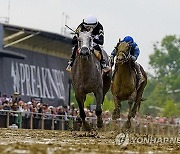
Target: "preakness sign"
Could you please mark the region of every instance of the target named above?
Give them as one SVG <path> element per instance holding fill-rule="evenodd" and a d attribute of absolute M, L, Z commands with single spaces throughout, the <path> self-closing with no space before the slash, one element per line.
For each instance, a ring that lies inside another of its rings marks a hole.
<path fill-rule="evenodd" d="M 31 98 L 35 97 L 42 98 L 43 103 L 47 103 L 55 106 L 60 105 L 68 104 L 69 100 L 69 76 L 65 69 L 67 64 L 67 60 L 60 58 L 44 54 L 34 52 L 26 51 L 28 50 L 12 49 L 25 55 L 26 55 L 26 59 L 18 59 L 3 57 L 0 58 L 0 67 L 1 71 L 0 76 L 0 89 L 1 93 L 5 93 L 9 96 L 15 93 L 20 93 L 20 96 L 23 100 L 30 101 Z"/>

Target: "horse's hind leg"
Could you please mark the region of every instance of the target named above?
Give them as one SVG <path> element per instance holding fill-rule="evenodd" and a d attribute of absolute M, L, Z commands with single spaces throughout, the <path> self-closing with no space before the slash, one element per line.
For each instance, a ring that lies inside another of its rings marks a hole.
<path fill-rule="evenodd" d="M 80 116 L 82 120 L 84 129 L 88 131 L 92 130 L 91 129 L 89 124 L 85 121 L 86 115 L 84 111 L 84 103 L 86 99 L 86 98 L 85 94 L 84 96 L 75 95 L 76 99 L 78 103 L 80 114 Z"/>
<path fill-rule="evenodd" d="M 97 126 L 98 128 L 102 128 L 103 124 L 102 115 L 102 108 L 101 108 L 104 98 L 103 93 L 100 89 L 99 91 L 95 93 L 96 101 L 96 110 L 97 122 Z"/>
<path fill-rule="evenodd" d="M 132 109 L 132 117 L 135 117 L 136 113 L 139 109 L 141 104 L 141 101 L 144 89 L 147 83 L 147 77 L 146 77 L 144 82 L 142 82 L 137 92 L 136 99 L 136 100 Z"/>
<path fill-rule="evenodd" d="M 138 90 L 137 93 L 136 100 L 133 106 L 132 111 L 132 117 L 134 118 L 136 114 L 136 113 L 139 109 L 141 104 L 141 100 L 144 88 L 146 84 L 145 82 L 143 83 L 142 84 Z"/>
<path fill-rule="evenodd" d="M 121 103 L 119 99 L 118 99 L 115 95 L 114 100 L 115 107 L 112 115 L 112 119 L 115 120 L 119 118 L 120 118 L 120 113 Z"/>

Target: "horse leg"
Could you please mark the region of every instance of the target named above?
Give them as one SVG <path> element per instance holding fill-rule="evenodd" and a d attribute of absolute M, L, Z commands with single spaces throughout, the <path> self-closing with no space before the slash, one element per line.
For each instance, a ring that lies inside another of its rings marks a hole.
<path fill-rule="evenodd" d="M 142 84 L 139 88 L 137 92 L 136 100 L 132 109 L 132 117 L 134 118 L 136 114 L 136 113 L 139 109 L 141 104 L 141 100 L 144 88 L 146 84 L 147 83 L 142 83 Z"/>
<path fill-rule="evenodd" d="M 115 96 L 114 98 L 115 108 L 112 115 L 112 119 L 115 120 L 119 118 L 120 118 L 120 113 L 121 103 L 119 99 Z"/>
<path fill-rule="evenodd" d="M 97 122 L 97 126 L 98 128 L 102 128 L 103 124 L 102 115 L 102 108 L 101 107 L 104 99 L 103 92 L 100 90 L 99 90 L 95 93 L 96 103 L 96 110 Z"/>
<path fill-rule="evenodd" d="M 129 129 L 131 126 L 132 110 L 133 101 L 128 101 L 129 107 L 128 119 L 125 124 L 125 128 Z"/>
<path fill-rule="evenodd" d="M 145 75 L 144 77 L 145 77 L 144 83 L 143 81 L 139 87 L 138 92 L 137 90 L 136 100 L 133 107 L 132 112 L 132 117 L 135 117 L 137 110 L 139 110 L 141 103 L 141 101 L 144 89 L 146 86 L 147 82 L 147 78 L 145 73 L 143 69 L 143 71 Z"/>
<path fill-rule="evenodd" d="M 84 96 L 75 95 L 76 99 L 78 103 L 80 114 L 80 116 L 82 120 L 83 126 L 85 130 L 90 131 L 91 130 L 90 125 L 86 122 L 85 117 L 86 119 L 86 115 L 84 111 L 84 103 L 86 98 L 85 94 Z"/>
<path fill-rule="evenodd" d="M 136 115 L 137 110 L 141 103 L 141 96 L 137 95 L 137 97 L 132 109 L 131 113 L 131 117 L 133 117 L 133 119 Z"/>

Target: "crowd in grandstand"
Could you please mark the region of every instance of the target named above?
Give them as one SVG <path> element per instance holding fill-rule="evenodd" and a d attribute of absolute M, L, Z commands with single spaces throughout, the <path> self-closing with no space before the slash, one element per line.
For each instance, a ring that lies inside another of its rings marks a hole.
<path fill-rule="evenodd" d="M 26 102 L 17 97 L 7 97 L 6 93 L 5 95 L 4 93 L 0 98 L 0 108 L 1 112 L 3 110 L 17 111 L 21 112 L 21 115 L 24 116 L 28 116 L 28 113 L 38 113 L 48 115 L 48 114 L 57 115 L 63 115 L 65 118 L 65 120 L 68 120 L 68 116 L 72 116 L 75 117 L 79 116 L 79 111 L 76 107 L 75 109 L 74 103 L 71 103 L 70 106 L 57 106 L 57 107 L 49 105 L 48 104 L 36 101 L 36 99 L 31 99 L 31 101 Z M 133 120 L 137 122 L 143 120 L 146 124 L 151 123 L 171 124 L 180 125 L 180 119 L 175 117 L 154 117 L 150 115 L 140 115 L 136 114 L 138 115 Z M 87 117 L 96 117 L 95 112 L 95 110 L 91 110 L 90 108 L 86 108 L 84 109 Z M 110 111 L 106 111 L 102 113 L 103 119 L 108 120 L 112 120 L 112 114 Z M 126 120 L 127 118 L 127 114 L 122 114 L 120 119 L 118 120 Z"/>

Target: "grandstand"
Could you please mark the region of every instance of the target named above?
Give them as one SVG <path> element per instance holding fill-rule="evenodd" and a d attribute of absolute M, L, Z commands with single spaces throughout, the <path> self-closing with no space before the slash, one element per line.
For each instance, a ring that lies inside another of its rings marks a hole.
<path fill-rule="evenodd" d="M 69 74 L 65 70 L 68 60 L 71 54 L 71 38 L 54 33 L 38 30 L 17 26 L 6 24 L 0 24 L 0 84 L 0 89 L 1 95 L 5 94 L 13 97 L 18 94 L 18 98 L 29 102 L 33 98 L 37 98 L 50 105 L 56 106 L 63 105 L 68 105 L 69 101 L 70 93 L 69 94 L 70 89 Z"/>

